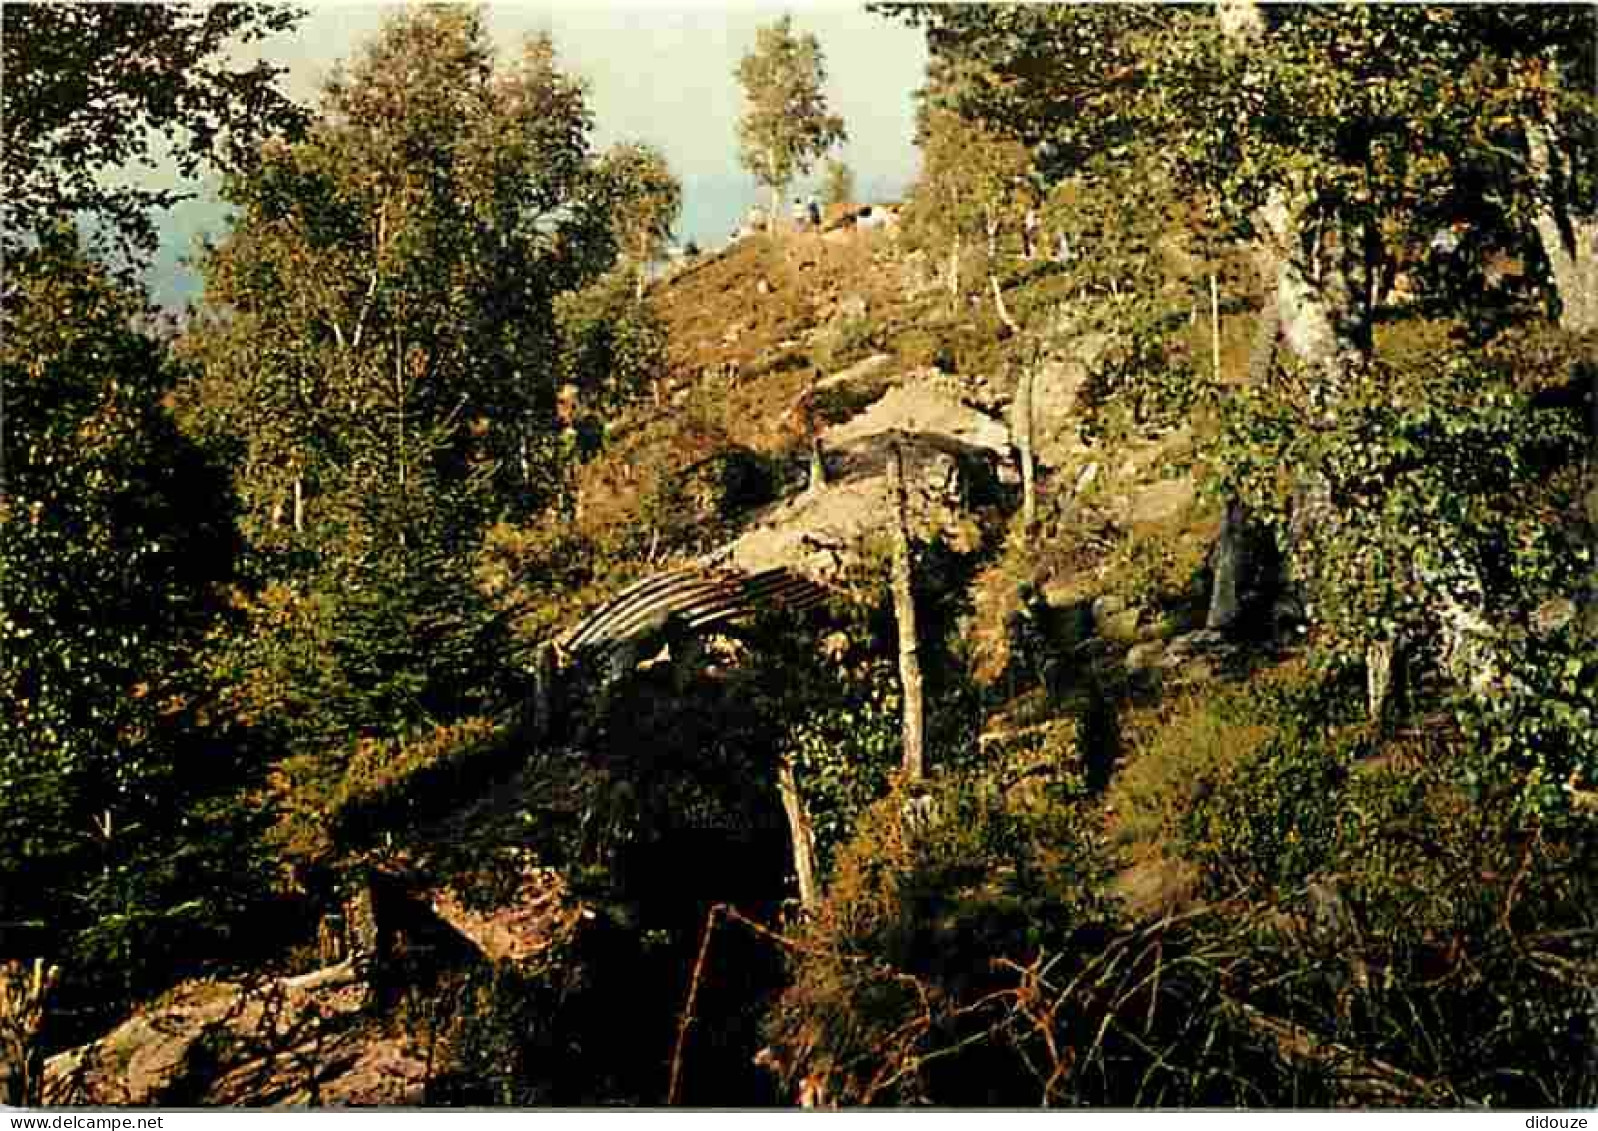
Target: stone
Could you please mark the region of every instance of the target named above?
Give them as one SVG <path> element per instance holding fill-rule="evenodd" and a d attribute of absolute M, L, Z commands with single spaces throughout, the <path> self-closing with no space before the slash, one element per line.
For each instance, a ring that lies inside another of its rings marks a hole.
<path fill-rule="evenodd" d="M 364 996 L 351 962 L 306 975 L 257 983 L 202 981 L 183 982 L 155 1005 L 143 1008 L 99 1040 L 56 1054 L 45 1063 L 43 1100 L 51 1106 L 307 1106 L 314 1101 L 327 1104 L 389 1106 L 420 1103 L 428 1069 L 426 1057 L 405 1038 L 385 1033 L 381 1024 L 366 1018 Z"/>
<path fill-rule="evenodd" d="M 863 295 L 856 293 L 846 295 L 839 301 L 835 317 L 840 320 L 857 321 L 865 319 L 868 314 L 868 304 L 866 299 Z"/>
<path fill-rule="evenodd" d="M 1171 639 L 1168 646 L 1171 650 L 1188 654 L 1227 647 L 1226 637 L 1219 631 L 1206 628 L 1176 636 Z"/>
<path fill-rule="evenodd" d="M 891 434 L 876 433 L 839 441 L 830 435 L 823 439 L 829 462 L 829 482 L 824 488 L 796 495 L 765 509 L 725 551 L 727 564 L 751 573 L 781 566 L 819 580 L 829 580 L 859 560 L 863 550 L 887 531 L 893 513 L 886 471 Z M 956 552 L 969 552 L 981 544 L 984 534 L 964 504 L 967 491 L 993 478 L 991 454 L 938 435 L 917 434 L 903 436 L 912 535 L 919 540 L 941 535 Z"/>
<path fill-rule="evenodd" d="M 1052 578 L 1043 583 L 1041 590 L 1041 596 L 1045 605 L 1054 609 L 1064 608 L 1077 600 L 1077 591 L 1074 584 L 1069 579 Z"/>
<path fill-rule="evenodd" d="M 559 873 L 550 868 L 524 868 L 514 895 L 489 911 L 467 906 L 451 888 L 439 888 L 429 894 L 429 904 L 435 915 L 468 939 L 488 961 L 524 964 L 570 942 L 580 922 L 581 907 L 569 897 Z"/>
<path fill-rule="evenodd" d="M 849 384 L 878 374 L 893 362 L 893 355 L 885 353 L 879 353 L 870 356 L 834 374 L 817 381 L 816 390 L 823 390 Z"/>
<path fill-rule="evenodd" d="M 1034 428 L 1033 433 L 1034 455 L 1043 466 L 1058 467 L 1068 463 L 1070 458 L 1086 449 L 1079 427 L 1078 396 L 1087 379 L 1087 369 L 1080 361 L 1074 359 L 1046 361 L 1034 376 L 1032 391 Z M 1012 403 L 1008 420 L 1013 430 L 1017 423 L 1016 406 Z"/>
<path fill-rule="evenodd" d="M 1182 623 L 1177 617 L 1167 615 L 1147 624 L 1141 625 L 1138 631 L 1138 639 L 1142 641 L 1150 641 L 1154 640 L 1167 641 L 1178 635 L 1182 627 Z"/>
<path fill-rule="evenodd" d="M 1122 611 L 1128 607 L 1125 599 L 1115 594 L 1106 594 L 1095 598 L 1091 605 L 1096 619 L 1101 619 Z"/>
<path fill-rule="evenodd" d="M 1131 644 L 1138 642 L 1138 632 L 1140 617 L 1140 611 L 1136 609 L 1126 609 L 1102 618 L 1095 616 L 1095 625 L 1100 636 L 1117 643 Z"/>
<path fill-rule="evenodd" d="M 1165 653 L 1165 645 L 1160 641 L 1147 641 L 1134 646 L 1127 652 L 1126 663 L 1127 670 L 1135 672 L 1150 671 L 1160 667 Z"/>
<path fill-rule="evenodd" d="M 1576 618 L 1577 610 L 1576 603 L 1567 597 L 1557 597 L 1545 602 L 1531 613 L 1530 620 L 1531 633 L 1539 638 L 1544 638 L 1567 627 Z"/>
<path fill-rule="evenodd" d="M 968 447 L 984 450 L 1003 460 L 1010 459 L 1010 432 L 1003 423 L 961 402 L 946 379 L 923 375 L 908 379 L 890 390 L 858 415 L 827 430 L 822 437 L 824 446 L 830 449 L 854 440 L 896 430 L 911 434 L 935 434 Z"/>

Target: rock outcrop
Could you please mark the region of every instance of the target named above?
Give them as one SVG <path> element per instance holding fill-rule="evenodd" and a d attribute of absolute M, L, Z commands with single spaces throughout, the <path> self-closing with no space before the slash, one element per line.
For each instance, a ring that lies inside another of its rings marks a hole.
<path fill-rule="evenodd" d="M 350 961 L 301 977 L 258 982 L 201 981 L 184 983 L 156 1003 L 141 1010 L 99 1040 L 54 1056 L 46 1062 L 43 1098 L 46 1105 L 145 1106 L 387 1106 L 419 1104 L 423 1099 L 428 1070 L 426 1052 L 364 1011 L 366 992 Z"/>
<path fill-rule="evenodd" d="M 893 510 L 888 484 L 888 453 L 897 442 L 904 452 L 912 535 L 926 540 L 938 535 L 962 552 L 977 548 L 984 534 L 974 516 L 974 504 L 994 493 L 1011 460 L 1009 429 L 1000 421 L 960 401 L 949 379 L 924 373 L 900 383 L 856 416 L 827 430 L 820 439 L 828 471 L 828 486 L 781 501 L 761 513 L 724 553 L 726 563 L 752 573 L 782 566 L 824 582 L 855 562 L 874 537 L 885 531 Z"/>

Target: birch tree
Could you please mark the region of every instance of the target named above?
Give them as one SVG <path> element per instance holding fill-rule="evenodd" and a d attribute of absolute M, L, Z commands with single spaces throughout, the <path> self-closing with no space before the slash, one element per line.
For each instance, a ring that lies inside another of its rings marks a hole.
<path fill-rule="evenodd" d="M 758 29 L 755 47 L 743 57 L 735 73 L 745 94 L 745 108 L 737 126 L 739 161 L 771 195 L 773 220 L 780 215 L 784 192 L 795 179 L 808 174 L 817 159 L 848 138 L 842 118 L 830 110 L 825 90 L 827 76 L 823 52 L 815 35 L 797 31 L 790 16 L 785 15 L 772 24 Z"/>
<path fill-rule="evenodd" d="M 247 662 L 262 712 L 283 717 L 295 743 L 314 746 L 352 727 L 384 735 L 467 710 L 490 680 L 498 628 L 472 580 L 472 556 L 489 521 L 535 511 L 559 482 L 554 406 L 560 356 L 553 302 L 609 268 L 616 258 L 616 177 L 589 150 L 591 119 L 580 81 L 562 72 L 548 37 L 531 37 L 513 62 L 497 58 L 479 11 L 441 6 L 398 13 L 323 89 L 316 121 L 301 141 L 267 147 L 249 173 L 230 179 L 224 195 L 240 212 L 234 229 L 206 260 L 205 306 L 186 347 L 202 369 L 182 398 L 194 430 L 232 448 L 255 576 L 282 586 L 263 595 L 284 604 L 283 616 L 260 615 L 263 629 Z M 639 228 L 658 232 L 659 215 Z"/>

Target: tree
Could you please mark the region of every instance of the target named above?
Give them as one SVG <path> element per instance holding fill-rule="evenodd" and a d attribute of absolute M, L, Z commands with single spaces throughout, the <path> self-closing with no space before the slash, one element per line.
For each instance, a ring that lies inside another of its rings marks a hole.
<path fill-rule="evenodd" d="M 166 403 L 183 370 L 165 346 L 143 330 L 150 309 L 127 278 L 156 240 L 152 209 L 178 200 L 180 193 L 118 184 L 123 167 L 159 161 L 161 134 L 181 174 L 244 162 L 255 138 L 298 124 L 295 108 L 273 88 L 274 69 L 232 65 L 232 47 L 293 26 L 299 13 L 270 5 L 158 6 L 40 4 L 0 12 L 7 189 L 0 207 L 0 250 L 5 260 L 4 334 L 0 334 L 4 480 L 0 484 L 0 845 L 0 921 L 68 957 L 67 997 L 98 1010 L 201 960 L 263 892 L 252 807 L 238 796 L 258 768 L 225 728 L 205 661 L 213 637 L 227 626 L 225 589 L 235 570 L 237 542 L 227 478 L 210 457 L 181 434 Z M 75 220 L 102 251 L 119 248 L 126 258 L 117 271 L 84 250 Z"/>
<path fill-rule="evenodd" d="M 662 256 L 681 211 L 682 187 L 672 174 L 663 154 L 648 145 L 632 143 L 615 147 L 605 155 L 600 164 L 600 175 L 610 183 L 614 199 L 612 207 L 615 238 L 619 247 L 632 262 L 636 281 L 636 299 L 642 299 L 647 278 L 647 267 Z"/>
<path fill-rule="evenodd" d="M 319 119 L 300 142 L 271 145 L 248 173 L 230 179 L 224 196 L 240 210 L 233 232 L 207 257 L 204 312 L 186 344 L 204 371 L 184 392 L 185 412 L 195 430 L 231 452 L 252 552 L 254 630 L 237 661 L 244 708 L 299 752 L 338 759 L 351 733 L 393 738 L 483 709 L 495 700 L 505 628 L 475 582 L 473 566 L 483 532 L 493 520 L 531 514 L 558 490 L 561 452 L 553 415 L 561 365 L 554 302 L 614 264 L 616 179 L 589 150 L 590 117 L 580 82 L 560 72 L 548 37 L 530 38 L 515 64 L 498 64 L 479 10 L 427 7 L 398 14 L 323 90 Z"/>
<path fill-rule="evenodd" d="M 224 624 L 223 586 L 232 578 L 236 541 L 225 474 L 180 434 L 163 402 L 178 374 L 162 345 L 131 328 L 144 301 L 80 252 L 75 234 L 62 229 L 7 263 L 13 293 L 0 360 L 8 423 L 23 440 L 8 446 L 6 494 L 0 501 L 0 793 L 0 918 L 20 928 L 32 923 L 48 947 L 71 955 L 76 990 L 97 986 L 104 1002 L 196 956 L 198 941 L 226 928 L 226 919 L 259 894 L 240 844 L 252 827 L 244 806 L 229 810 L 220 800 L 251 776 L 242 751 L 220 739 L 213 684 L 203 665 L 210 635 Z"/>
<path fill-rule="evenodd" d="M 797 177 L 807 174 L 817 158 L 848 138 L 842 118 L 829 112 L 825 91 L 826 73 L 822 51 L 814 34 L 795 32 L 791 17 L 786 16 L 758 30 L 755 48 L 740 61 L 736 74 L 745 91 L 746 109 L 737 126 L 740 161 L 772 195 L 773 216 L 780 214 L 782 198 L 788 185 Z"/>
<path fill-rule="evenodd" d="M 224 434 L 239 450 L 240 485 L 251 539 L 260 548 L 325 545 L 328 531 L 308 529 L 338 494 L 405 493 L 422 465 L 451 483 L 484 480 L 493 505 L 524 514 L 537 504 L 553 414 L 557 348 L 552 307 L 555 297 L 594 278 L 614 260 L 610 179 L 594 165 L 586 144 L 590 118 L 579 83 L 560 73 L 548 38 L 530 39 L 517 66 L 498 70 L 479 12 L 428 8 L 392 20 L 351 69 L 334 75 L 323 96 L 322 118 L 301 143 L 270 147 L 251 174 L 231 179 L 224 196 L 241 210 L 236 227 L 206 262 L 205 319 L 188 344 L 206 362 L 204 379 L 187 396 L 201 426 Z M 304 521 L 286 523 L 294 499 L 303 499 Z"/>
<path fill-rule="evenodd" d="M 158 232 L 151 210 L 182 200 L 183 192 L 119 183 L 119 174 L 133 167 L 155 168 L 169 149 L 181 176 L 192 177 L 211 162 L 229 166 L 248 159 L 258 137 L 299 124 L 299 112 L 273 85 L 281 70 L 264 63 L 243 67 L 229 60 L 229 50 L 293 28 L 303 13 L 274 3 L 119 5 L 43 3 L 9 6 L 0 17 L 7 188 L 0 206 L 0 227 L 7 256 L 57 222 L 80 216 L 128 252 L 146 255 L 154 250 Z"/>
<path fill-rule="evenodd" d="M 952 296 L 958 294 L 960 252 L 967 237 L 983 237 L 991 267 L 998 254 L 1000 235 L 1007 223 L 1016 219 L 1020 204 L 1020 191 L 1030 164 L 1028 152 L 1019 142 L 944 109 L 930 108 L 922 116 L 918 140 L 922 148 L 922 173 L 916 189 L 920 222 L 950 242 L 948 285 Z"/>
<path fill-rule="evenodd" d="M 612 271 L 582 289 L 558 296 L 555 307 L 560 339 L 560 381 L 576 388 L 582 409 L 605 422 L 651 389 L 660 403 L 661 381 L 667 373 L 667 328 L 649 304 L 637 302 L 636 285 L 629 282 L 624 271 Z"/>
<path fill-rule="evenodd" d="M 1029 145 L 1045 178 L 1093 195 L 1134 170 L 1140 183 L 1166 179 L 1205 213 L 1216 234 L 1253 245 L 1268 295 L 1262 323 L 1281 332 L 1272 390 L 1224 403 L 1250 422 L 1216 453 L 1221 480 L 1277 531 L 1317 640 L 1339 663 L 1366 663 L 1377 713 L 1397 645 L 1433 662 L 1482 709 L 1505 688 L 1549 687 L 1588 662 L 1564 651 L 1535 658 L 1505 626 L 1526 621 L 1578 558 L 1573 539 L 1535 540 L 1537 566 L 1524 558 L 1530 544 L 1473 523 L 1494 504 L 1534 449 L 1561 467 L 1572 458 L 1565 422 L 1536 410 L 1481 348 L 1494 329 L 1473 293 L 1454 294 L 1450 313 L 1467 321 L 1456 372 L 1408 373 L 1376 354 L 1375 314 L 1395 244 L 1423 242 L 1444 222 L 1466 223 L 1480 252 L 1503 247 L 1535 265 L 1571 331 L 1585 324 L 1586 232 L 1592 201 L 1591 9 L 1312 8 L 1233 3 L 1197 8 L 920 6 L 899 12 L 926 26 L 937 65 L 962 78 L 946 87 L 950 109 Z M 1153 294 L 1124 306 L 1121 341 L 1149 346 L 1116 361 L 1119 393 L 1164 387 L 1178 404 L 1208 397 L 1196 366 L 1158 364 L 1172 323 Z M 1591 742 L 1579 735 L 1587 706 L 1565 698 L 1558 709 L 1497 716 L 1501 746 L 1552 744 L 1563 772 L 1591 761 Z M 1438 436 L 1426 401 L 1393 403 L 1396 390 L 1474 388 L 1490 420 L 1457 421 Z M 1553 513 L 1572 509 L 1564 487 L 1521 481 Z M 1480 427 L 1479 448 L 1466 475 L 1451 437 Z M 1114 227 L 1099 232 L 1088 259 L 1126 241 Z M 1542 363 L 1529 366 L 1521 382 L 1551 379 Z"/>
<path fill-rule="evenodd" d="M 824 201 L 830 205 L 842 205 L 854 203 L 856 191 L 854 173 L 847 164 L 837 158 L 831 158 L 826 162 L 824 177 Z"/>

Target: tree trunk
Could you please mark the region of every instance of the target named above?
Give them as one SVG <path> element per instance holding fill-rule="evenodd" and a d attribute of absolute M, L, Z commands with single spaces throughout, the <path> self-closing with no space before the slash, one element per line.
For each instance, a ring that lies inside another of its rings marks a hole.
<path fill-rule="evenodd" d="M 303 484 L 302 477 L 296 476 L 293 483 L 293 524 L 296 535 L 303 533 L 304 502 L 303 497 Z"/>
<path fill-rule="evenodd" d="M 1369 253 L 1376 235 L 1336 213 L 1318 215 L 1279 189 L 1256 214 L 1256 227 L 1275 266 L 1274 294 L 1283 341 L 1314 377 L 1308 391 L 1309 407 L 1322 422 L 1333 422 L 1341 410 L 1345 375 L 1368 358 L 1372 345 L 1373 256 Z M 1485 614 L 1485 596 L 1478 581 L 1470 586 L 1468 600 L 1460 600 L 1458 583 L 1440 585 L 1421 573 L 1416 582 L 1432 588 L 1430 607 L 1438 622 L 1444 670 L 1475 694 L 1489 695 L 1513 678 L 1500 661 L 1499 632 Z M 1574 222 L 1560 223 L 1558 190 L 1544 195 L 1552 203 L 1538 219 L 1539 235 L 1546 245 L 1555 236 L 1549 257 L 1573 326 L 1595 317 L 1591 308 L 1596 227 L 1582 233 Z M 1302 475 L 1296 489 L 1287 532 L 1288 585 L 1301 590 L 1310 535 L 1340 521 L 1323 474 Z M 1394 689 L 1394 638 L 1369 641 L 1366 653 L 1369 700 L 1373 714 L 1385 710 Z M 1260 6 L 1252 0 L 1220 0 L 1217 13 L 1222 27 L 1237 48 L 1246 51 L 1266 30 Z M 1564 186 L 1546 131 L 1528 129 L 1530 166 L 1554 191 Z M 1459 561 L 1456 566 L 1468 576 L 1476 574 L 1474 563 Z"/>
<path fill-rule="evenodd" d="M 1390 636 L 1367 644 L 1366 655 L 1367 708 L 1369 721 L 1380 726 L 1388 712 L 1395 681 L 1395 665 L 1397 657 L 1397 647 L 1395 637 Z"/>
<path fill-rule="evenodd" d="M 805 804 L 799 792 L 793 764 L 790 758 L 784 757 L 778 765 L 778 783 L 780 796 L 789 827 L 793 862 L 802 907 L 807 911 L 815 910 L 818 900 L 813 827 Z"/>
<path fill-rule="evenodd" d="M 42 1058 L 39 1037 L 44 1024 L 48 999 L 59 980 L 59 967 L 46 967 L 40 959 L 30 965 L 14 960 L 0 965 L 0 1104 L 13 1107 L 38 1106 L 42 1100 Z"/>
<path fill-rule="evenodd" d="M 1560 327 L 1575 334 L 1598 330 L 1598 216 L 1573 212 L 1566 183 L 1567 176 L 1562 157 L 1552 140 L 1549 127 L 1539 123 L 1525 129 L 1530 169 L 1541 191 L 1533 219 L 1542 249 L 1547 258 L 1561 306 Z"/>
<path fill-rule="evenodd" d="M 805 424 L 808 435 L 810 452 L 809 481 L 808 489 L 813 493 L 826 487 L 827 480 L 825 464 L 815 409 L 815 398 L 817 378 L 816 370 L 812 370 L 806 397 L 805 414 Z"/>
<path fill-rule="evenodd" d="M 1275 268 L 1274 294 L 1267 297 L 1267 311 L 1274 305 L 1276 327 L 1265 317 L 1255 347 L 1256 358 L 1265 353 L 1264 333 L 1269 327 L 1273 341 L 1278 331 L 1296 357 L 1316 376 L 1309 388 L 1310 409 L 1321 419 L 1329 422 L 1337 417 L 1347 374 L 1367 359 L 1373 347 L 1372 320 L 1379 257 L 1371 253 L 1379 242 L 1369 220 L 1357 226 L 1335 212 L 1319 217 L 1278 190 L 1258 212 L 1255 219 Z M 1301 590 L 1306 564 L 1303 560 L 1310 533 L 1338 522 L 1326 479 L 1317 473 L 1303 477 L 1296 491 L 1288 527 L 1289 582 Z M 1394 637 L 1370 641 L 1366 649 L 1368 707 L 1372 720 L 1380 722 L 1394 691 Z M 1223 31 L 1239 49 L 1247 51 L 1266 30 L 1261 9 L 1253 0 L 1220 0 L 1218 15 Z M 1211 619 L 1223 618 L 1235 596 L 1237 562 L 1217 554 L 1216 589 L 1212 596 Z M 1235 522 L 1231 531 L 1223 529 L 1223 552 L 1226 535 L 1240 533 Z"/>
<path fill-rule="evenodd" d="M 1584 500 L 1585 517 L 1588 525 L 1590 556 L 1589 580 L 1582 626 L 1589 639 L 1598 640 L 1598 364 L 1590 364 L 1591 376 L 1591 423 L 1588 462 L 1587 488 Z"/>
<path fill-rule="evenodd" d="M 1036 488 L 1035 479 L 1033 394 L 1036 371 L 1041 356 L 1035 356 L 1021 368 L 1014 409 L 1023 487 L 1023 529 L 1028 540 L 1036 522 Z M 990 273 L 989 277 L 998 315 L 1013 336 L 1019 339 L 1020 329 L 1007 310 L 996 275 Z"/>
<path fill-rule="evenodd" d="M 1212 349 L 1212 379 L 1218 387 L 1221 380 L 1221 333 L 1217 279 L 1213 273 L 1209 277 L 1209 285 L 1211 305 Z"/>
<path fill-rule="evenodd" d="M 952 240 L 947 276 L 947 284 L 952 312 L 958 313 L 960 280 L 959 264 L 961 245 L 961 236 L 957 229 Z"/>
<path fill-rule="evenodd" d="M 1310 393 L 1316 408 L 1329 412 L 1341 391 L 1344 376 L 1370 354 L 1372 340 L 1363 233 L 1347 231 L 1339 215 L 1312 220 L 1288 202 L 1284 194 L 1276 193 L 1257 218 L 1268 241 L 1267 253 L 1275 265 L 1275 292 L 1280 334 L 1295 356 L 1318 375 Z"/>
<path fill-rule="evenodd" d="M 534 690 L 531 724 L 533 737 L 537 742 L 547 738 L 553 729 L 554 715 L 554 684 L 556 676 L 555 644 L 545 641 L 535 649 L 533 664 Z"/>
<path fill-rule="evenodd" d="M 1025 365 L 1021 373 L 1017 396 L 1018 434 L 1023 491 L 1023 528 L 1029 541 L 1036 524 L 1036 486 L 1034 444 L 1034 387 L 1036 372 L 1036 363 Z"/>
<path fill-rule="evenodd" d="M 903 701 L 902 727 L 903 773 L 908 781 L 915 782 L 925 777 L 922 673 L 919 662 L 916 614 L 912 584 L 907 496 L 902 445 L 895 436 L 889 452 L 889 484 L 893 510 L 893 543 L 892 588 L 898 630 L 899 662 Z"/>

